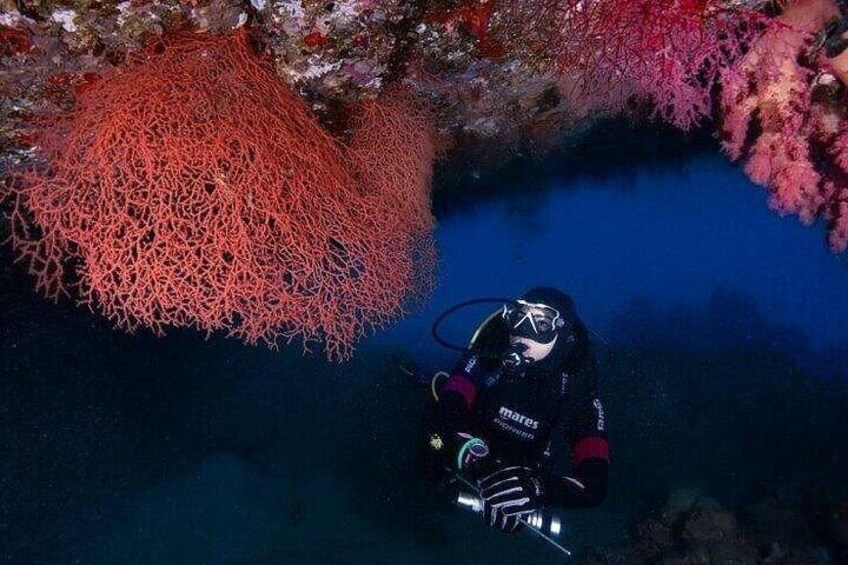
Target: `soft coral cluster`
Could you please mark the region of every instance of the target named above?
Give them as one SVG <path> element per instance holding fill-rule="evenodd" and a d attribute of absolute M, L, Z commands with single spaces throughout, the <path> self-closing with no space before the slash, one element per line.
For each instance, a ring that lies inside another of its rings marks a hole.
<path fill-rule="evenodd" d="M 829 223 L 829 242 L 834 251 L 843 251 L 848 244 L 847 187 L 845 180 L 847 175 L 845 90 L 829 72 L 831 64 L 822 55 L 809 51 L 816 36 L 829 20 L 839 13 L 831 0 L 801 0 L 790 4 L 738 62 L 723 72 L 722 111 L 725 148 L 732 159 L 747 158 L 745 169 L 752 181 L 770 188 L 770 206 L 782 214 L 796 214 L 808 225 L 823 216 Z"/>

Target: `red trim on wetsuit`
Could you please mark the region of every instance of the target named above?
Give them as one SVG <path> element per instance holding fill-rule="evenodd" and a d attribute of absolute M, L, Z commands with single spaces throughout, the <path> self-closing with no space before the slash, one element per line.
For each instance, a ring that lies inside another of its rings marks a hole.
<path fill-rule="evenodd" d="M 573 462 L 575 466 L 585 460 L 595 458 L 609 461 L 609 448 L 608 443 L 604 438 L 598 437 L 587 437 L 578 441 L 575 445 L 572 451 Z"/>
<path fill-rule="evenodd" d="M 459 393 L 465 400 L 469 409 L 473 406 L 475 400 L 477 395 L 477 391 L 475 386 L 471 380 L 462 375 L 452 375 L 445 385 L 443 391 L 453 391 Z"/>

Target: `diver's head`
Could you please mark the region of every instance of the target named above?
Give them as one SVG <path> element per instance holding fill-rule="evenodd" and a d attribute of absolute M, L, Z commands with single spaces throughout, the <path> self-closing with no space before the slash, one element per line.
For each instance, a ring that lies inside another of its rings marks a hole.
<path fill-rule="evenodd" d="M 560 354 L 555 357 L 563 358 L 575 340 L 575 325 L 576 313 L 574 303 L 570 296 L 554 288 L 546 287 L 537 287 L 529 291 L 516 300 L 504 306 L 502 314 L 510 333 L 510 355 L 515 358 L 523 356 L 525 365 L 534 364 L 547 358 L 555 351 Z M 505 364 L 510 362 L 505 358 Z"/>

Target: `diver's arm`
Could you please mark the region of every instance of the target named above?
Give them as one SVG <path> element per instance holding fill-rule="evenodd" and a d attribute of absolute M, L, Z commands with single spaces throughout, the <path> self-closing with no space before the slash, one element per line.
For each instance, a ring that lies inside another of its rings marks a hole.
<path fill-rule="evenodd" d="M 551 474 L 546 481 L 547 504 L 551 506 L 568 507 L 591 507 L 599 505 L 607 496 L 609 465 L 608 459 L 604 457 L 593 457 L 575 465 L 572 472 L 565 474 Z"/>
<path fill-rule="evenodd" d="M 473 411 L 477 394 L 477 387 L 474 381 L 476 363 L 471 363 L 473 353 L 467 352 L 445 378 L 434 377 L 432 395 L 424 415 L 423 436 L 417 464 L 424 476 L 435 482 L 440 482 L 451 477 L 464 466 L 457 461 L 464 463 L 466 457 L 460 455 L 464 452 L 474 453 L 470 443 L 465 451 L 463 449 L 472 437 L 470 433 Z"/>
<path fill-rule="evenodd" d="M 476 382 L 480 371 L 480 359 L 475 353 L 469 352 L 463 356 L 450 373 L 448 378 L 439 391 L 438 410 L 441 422 L 446 433 L 454 434 L 459 433 L 466 433 L 470 432 L 471 414 L 475 406 L 478 390 Z"/>
<path fill-rule="evenodd" d="M 606 498 L 608 487 L 609 461 L 609 446 L 606 438 L 604 409 L 597 393 L 596 378 L 596 370 L 594 357 L 590 355 L 582 368 L 575 376 L 577 387 L 574 400 L 567 409 L 569 413 L 563 415 L 568 425 L 570 440 L 571 469 L 566 473 L 562 459 L 550 469 L 545 479 L 548 505 L 566 507 L 589 507 L 598 505 Z"/>
<path fill-rule="evenodd" d="M 459 410 L 463 407 L 465 411 L 469 411 L 473 408 L 477 395 L 478 389 L 476 383 L 479 377 L 481 369 L 481 361 L 478 355 L 472 351 L 463 356 L 450 373 L 450 375 L 441 390 L 441 401 L 448 400 L 458 405 Z"/>
<path fill-rule="evenodd" d="M 496 365 L 500 368 L 500 356 L 509 343 L 508 329 L 500 316 L 495 313 L 486 319 L 476 331 L 470 347 L 462 356 L 450 372 L 441 389 L 439 403 L 443 405 L 446 420 L 454 423 L 454 429 L 468 428 L 470 423 L 470 415 L 475 408 L 475 404 L 485 376 L 493 370 L 493 358 L 497 359 Z"/>
<path fill-rule="evenodd" d="M 455 455 L 466 452 L 462 448 L 468 446 L 472 440 L 485 442 L 485 438 L 475 438 L 473 431 L 473 416 L 478 407 L 478 397 L 485 387 L 484 382 L 493 370 L 493 363 L 500 367 L 500 361 L 492 361 L 508 343 L 508 331 L 500 316 L 495 313 L 487 318 L 476 331 L 470 347 L 459 360 L 443 383 L 438 393 L 437 409 L 442 426 L 444 439 Z M 455 461 L 461 460 L 471 463 L 463 457 L 457 457 Z M 475 463 L 479 466 L 482 461 L 478 459 Z M 466 466 L 464 470 L 472 471 Z"/>

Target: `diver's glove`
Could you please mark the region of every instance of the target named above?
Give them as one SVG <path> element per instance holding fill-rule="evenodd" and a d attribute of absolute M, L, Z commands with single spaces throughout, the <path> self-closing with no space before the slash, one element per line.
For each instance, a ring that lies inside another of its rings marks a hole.
<path fill-rule="evenodd" d="M 522 466 L 506 466 L 480 479 L 479 484 L 481 498 L 484 506 L 484 519 L 489 526 L 507 533 L 519 531 L 521 526 L 518 518 L 524 518 L 543 507 L 545 499 L 545 490 L 542 480 L 532 469 Z"/>

